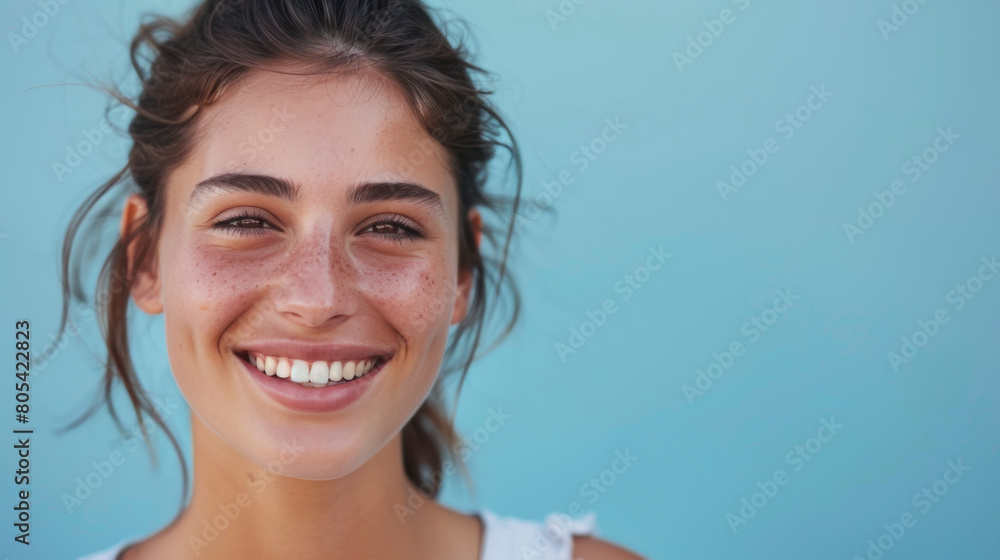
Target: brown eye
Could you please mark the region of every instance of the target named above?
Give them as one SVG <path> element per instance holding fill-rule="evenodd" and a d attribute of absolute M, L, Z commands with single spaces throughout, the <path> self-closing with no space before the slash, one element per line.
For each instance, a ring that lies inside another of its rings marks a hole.
<path fill-rule="evenodd" d="M 423 233 L 419 226 L 408 221 L 404 221 L 403 217 L 391 216 L 380 216 L 376 218 L 378 221 L 364 228 L 363 232 L 373 234 L 377 237 L 380 238 L 400 243 L 410 240 L 418 239 L 423 237 Z"/>
<path fill-rule="evenodd" d="M 255 218 L 241 218 L 228 223 L 234 227 L 247 228 L 263 228 L 266 224 L 262 220 Z"/>
<path fill-rule="evenodd" d="M 242 235 L 260 235 L 266 233 L 262 230 L 269 229 L 276 229 L 265 218 L 263 215 L 258 215 L 254 213 L 248 213 L 217 222 L 213 224 L 212 228 Z"/>
<path fill-rule="evenodd" d="M 378 224 L 372 226 L 373 233 L 386 234 L 394 234 L 398 233 L 400 229 L 398 225 L 386 223 Z"/>

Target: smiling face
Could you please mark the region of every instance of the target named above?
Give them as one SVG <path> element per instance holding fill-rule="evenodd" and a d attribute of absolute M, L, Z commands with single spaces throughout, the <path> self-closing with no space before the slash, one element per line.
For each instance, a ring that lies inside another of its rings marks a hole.
<path fill-rule="evenodd" d="M 131 294 L 140 308 L 149 313 L 163 312 L 169 361 L 179 387 L 199 419 L 239 453 L 265 467 L 293 443 L 305 452 L 285 467 L 284 474 L 305 479 L 335 479 L 360 467 L 398 433 L 429 393 L 437 377 L 450 325 L 463 319 L 467 306 L 472 274 L 458 270 L 459 199 L 445 149 L 425 131 L 395 84 L 374 74 L 338 74 L 328 78 L 255 71 L 200 117 L 191 154 L 167 179 L 162 227 L 154 260 L 138 272 Z M 133 196 L 126 207 L 122 227 L 143 213 L 141 200 Z M 473 209 L 469 215 L 478 230 L 479 218 Z"/>

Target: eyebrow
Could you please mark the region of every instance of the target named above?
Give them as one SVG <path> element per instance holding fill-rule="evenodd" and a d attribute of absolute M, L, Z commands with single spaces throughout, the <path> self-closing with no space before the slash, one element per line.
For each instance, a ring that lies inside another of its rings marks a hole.
<path fill-rule="evenodd" d="M 300 190 L 296 184 L 285 179 L 266 175 L 252 174 L 228 173 L 214 176 L 199 182 L 195 187 L 189 199 L 190 206 L 213 191 L 256 193 L 279 198 L 291 202 L 296 202 L 299 198 Z M 402 201 L 413 201 L 424 204 L 441 213 L 445 212 L 441 197 L 435 192 L 419 184 L 402 181 L 366 182 L 351 187 L 344 198 L 349 205 L 359 205 L 376 202 L 397 200 Z"/>

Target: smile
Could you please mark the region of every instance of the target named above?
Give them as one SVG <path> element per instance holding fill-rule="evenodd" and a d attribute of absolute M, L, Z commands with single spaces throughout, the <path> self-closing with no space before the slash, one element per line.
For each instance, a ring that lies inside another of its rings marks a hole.
<path fill-rule="evenodd" d="M 258 352 L 248 351 L 241 357 L 267 376 L 285 379 L 305 387 L 320 388 L 345 384 L 362 377 L 378 368 L 386 361 L 383 356 L 373 356 L 367 359 L 346 361 L 307 360 L 284 357 L 269 356 Z"/>

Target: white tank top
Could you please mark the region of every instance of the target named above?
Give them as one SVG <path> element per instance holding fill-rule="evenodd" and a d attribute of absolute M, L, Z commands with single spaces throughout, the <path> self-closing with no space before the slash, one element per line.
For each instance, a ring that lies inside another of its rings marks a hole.
<path fill-rule="evenodd" d="M 572 535 L 596 535 L 597 530 L 595 513 L 589 513 L 581 519 L 571 519 L 566 514 L 552 513 L 541 523 L 510 517 L 500 517 L 487 510 L 483 509 L 477 512 L 485 525 L 481 560 L 573 560 L 572 551 Z M 77 560 L 116 560 L 122 550 L 133 543 L 136 539 L 127 539 L 109 549 L 80 558 Z"/>

